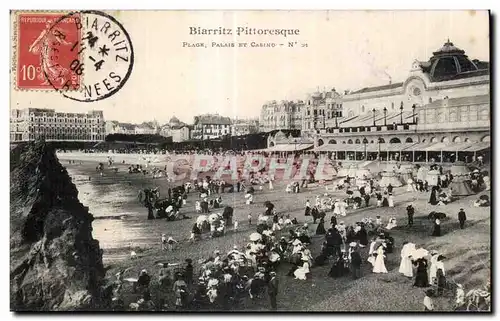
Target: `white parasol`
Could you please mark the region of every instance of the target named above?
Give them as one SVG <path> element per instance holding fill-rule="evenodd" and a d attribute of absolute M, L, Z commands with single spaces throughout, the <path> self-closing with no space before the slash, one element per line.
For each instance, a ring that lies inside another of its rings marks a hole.
<path fill-rule="evenodd" d="M 126 278 L 123 280 L 131 283 L 134 283 L 138 281 L 138 279 L 136 278 Z"/>
<path fill-rule="evenodd" d="M 208 216 L 208 219 L 210 224 L 214 223 L 214 222 L 219 220 L 220 218 L 218 214 L 212 214 Z"/>
<path fill-rule="evenodd" d="M 173 207 L 174 206 L 170 205 L 166 208 L 166 212 L 169 213 L 173 211 Z"/>
<path fill-rule="evenodd" d="M 198 216 L 198 217 L 196 221 L 197 224 L 201 224 L 205 221 L 207 221 L 207 216 L 205 215 L 202 215 Z"/>
<path fill-rule="evenodd" d="M 249 237 L 251 242 L 252 240 L 253 242 L 261 240 L 262 237 L 261 234 L 255 232 L 251 234 L 250 235 Z"/>
<path fill-rule="evenodd" d="M 420 248 L 416 250 L 411 252 L 410 256 L 415 260 L 419 260 L 418 259 L 427 257 L 429 255 L 429 251 L 425 250 L 427 249 Z"/>

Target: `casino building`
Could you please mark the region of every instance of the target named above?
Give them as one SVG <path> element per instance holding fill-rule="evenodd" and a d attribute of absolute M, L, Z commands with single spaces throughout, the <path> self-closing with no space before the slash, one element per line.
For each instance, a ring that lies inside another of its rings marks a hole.
<path fill-rule="evenodd" d="M 39 138 L 43 138 L 47 141 L 84 141 L 93 142 L 104 141 L 106 136 L 105 123 L 102 111 L 95 110 L 84 113 L 75 113 L 57 112 L 53 109 L 28 108 L 26 109 L 11 109 L 10 124 L 10 138 L 11 142 L 31 141 Z"/>
<path fill-rule="evenodd" d="M 404 82 L 365 88 L 346 94 L 342 98 L 342 113 L 334 113 L 332 118 L 327 117 L 324 129 L 319 130 L 314 139 L 314 150 L 321 153 L 329 153 L 333 158 L 349 160 L 373 160 L 378 158 L 384 160 L 426 161 L 430 160 L 452 162 L 474 156 L 478 153 L 489 153 L 490 143 L 490 88 L 489 63 L 471 59 L 461 50 L 448 40 L 428 61 L 414 61 L 408 76 Z"/>

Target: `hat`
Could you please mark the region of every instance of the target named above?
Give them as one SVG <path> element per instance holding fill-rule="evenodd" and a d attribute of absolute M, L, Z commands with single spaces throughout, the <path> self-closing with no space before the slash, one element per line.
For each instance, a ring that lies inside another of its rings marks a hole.
<path fill-rule="evenodd" d="M 306 223 L 304 223 L 304 227 L 308 227 L 308 224 Z"/>
<path fill-rule="evenodd" d="M 219 250 L 215 250 L 214 253 L 215 254 L 220 254 L 220 251 Z"/>
<path fill-rule="evenodd" d="M 357 243 L 356 242 L 352 242 L 348 245 L 351 247 L 356 247 L 357 245 Z"/>
<path fill-rule="evenodd" d="M 431 255 L 435 255 L 439 253 L 435 250 L 431 250 L 430 253 Z"/>
<path fill-rule="evenodd" d="M 185 262 L 190 264 L 191 262 L 192 264 L 192 259 L 188 258 L 185 260 Z"/>
<path fill-rule="evenodd" d="M 237 250 L 239 248 L 237 247 L 239 246 L 235 245 L 234 244 L 233 249 Z"/>
<path fill-rule="evenodd" d="M 146 274 L 147 272 L 146 268 L 145 270 L 144 268 L 142 271 L 141 269 L 141 274 Z"/>
<path fill-rule="evenodd" d="M 457 283 L 456 285 L 458 286 L 456 287 L 463 288 L 462 284 Z"/>
<path fill-rule="evenodd" d="M 276 272 L 272 271 L 268 274 L 272 275 L 276 275 Z"/>

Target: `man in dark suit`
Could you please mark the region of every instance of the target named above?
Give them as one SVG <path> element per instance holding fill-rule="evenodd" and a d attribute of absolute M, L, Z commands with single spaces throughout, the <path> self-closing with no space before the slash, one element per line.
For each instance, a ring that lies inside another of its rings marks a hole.
<path fill-rule="evenodd" d="M 410 228 L 413 224 L 413 218 L 415 211 L 415 210 L 412 205 L 413 204 L 411 204 L 407 206 L 406 211 L 407 209 L 408 221 L 408 225 Z"/>
<path fill-rule="evenodd" d="M 465 222 L 466 220 L 466 214 L 462 207 L 458 214 L 458 218 L 460 226 L 460 229 L 464 229 Z"/>
<path fill-rule="evenodd" d="M 361 269 L 362 259 L 358 251 L 357 250 L 357 244 L 355 243 L 351 243 L 350 246 L 351 246 L 350 261 L 352 275 L 353 279 L 358 279 L 361 275 Z"/>
<path fill-rule="evenodd" d="M 276 277 L 276 273 L 272 270 L 269 275 L 270 275 L 271 279 L 269 280 L 268 287 L 268 292 L 270 299 L 271 306 L 271 310 L 276 311 L 277 309 L 277 299 L 276 299 L 278 292 L 278 281 Z"/>

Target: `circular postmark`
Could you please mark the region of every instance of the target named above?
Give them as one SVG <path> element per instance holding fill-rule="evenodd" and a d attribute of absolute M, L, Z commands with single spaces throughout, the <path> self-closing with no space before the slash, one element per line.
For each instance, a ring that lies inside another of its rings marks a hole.
<path fill-rule="evenodd" d="M 105 99 L 115 94 L 124 86 L 131 74 L 134 63 L 134 53 L 132 43 L 129 35 L 123 26 L 112 16 L 104 12 L 93 10 L 85 10 L 69 13 L 56 20 L 50 29 L 50 33 L 55 35 L 56 40 L 47 45 L 45 49 L 48 53 L 46 60 L 43 64 L 47 66 L 43 71 L 46 78 L 53 88 L 67 98 L 82 102 L 93 102 Z M 65 39 L 77 39 L 69 42 Z"/>

